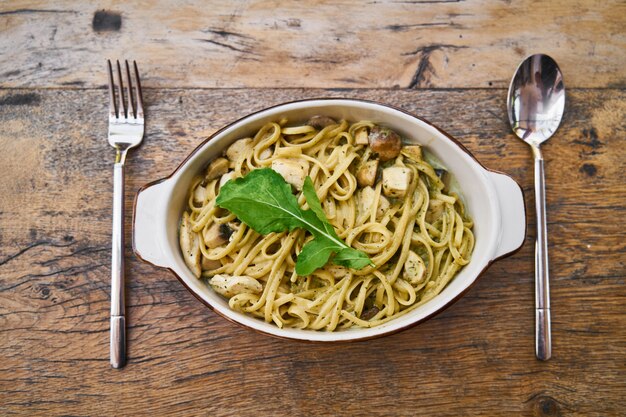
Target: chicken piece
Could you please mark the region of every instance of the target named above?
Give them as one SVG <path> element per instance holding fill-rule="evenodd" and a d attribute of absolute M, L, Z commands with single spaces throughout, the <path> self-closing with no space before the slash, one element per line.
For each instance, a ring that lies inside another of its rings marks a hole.
<path fill-rule="evenodd" d="M 226 155 L 229 160 L 235 162 L 244 157 L 247 153 L 251 152 L 252 148 L 252 138 L 245 138 L 236 141 L 231 145 L 229 147 L 226 151 Z"/>
<path fill-rule="evenodd" d="M 285 180 L 287 182 L 293 185 L 297 190 L 301 190 L 309 170 L 309 163 L 301 159 L 295 159 L 279 158 L 272 161 L 271 168 L 282 176 Z"/>
<path fill-rule="evenodd" d="M 390 203 L 388 199 L 381 195 L 379 199 L 379 201 L 376 213 L 376 218 L 377 220 L 382 218 L 390 207 Z"/>
<path fill-rule="evenodd" d="M 326 127 L 337 123 L 335 120 L 327 116 L 323 116 L 318 115 L 311 117 L 307 123 L 307 125 L 311 126 L 319 130 L 320 130 Z"/>
<path fill-rule="evenodd" d="M 377 153 L 382 161 L 387 161 L 397 157 L 399 155 L 402 148 L 401 138 L 397 133 L 387 128 L 376 126 L 370 130 L 368 138 L 369 144 L 373 151 Z"/>
<path fill-rule="evenodd" d="M 213 223 L 210 227 L 203 232 L 204 241 L 207 247 L 211 249 L 215 248 L 228 242 L 233 230 L 226 224 Z"/>
<path fill-rule="evenodd" d="M 234 170 L 223 175 L 222 176 L 220 179 L 218 186 L 218 190 L 225 184 L 229 181 L 229 180 L 237 178 L 236 177 Z"/>
<path fill-rule="evenodd" d="M 204 202 L 206 198 L 207 192 L 206 188 L 201 185 L 198 185 L 194 190 L 193 194 L 193 198 L 195 203 L 202 203 Z"/>
<path fill-rule="evenodd" d="M 431 224 L 436 222 L 443 214 L 445 209 L 445 202 L 441 200 L 432 200 L 432 198 L 429 202 L 429 206 L 426 213 L 425 220 Z"/>
<path fill-rule="evenodd" d="M 375 191 L 371 186 L 366 186 L 360 191 L 359 195 L 358 206 L 358 210 L 359 214 L 365 213 L 369 213 L 375 198 Z"/>
<path fill-rule="evenodd" d="M 211 162 L 207 168 L 205 179 L 207 182 L 212 180 L 218 178 L 223 175 L 228 171 L 229 167 L 229 162 L 227 158 L 220 157 Z"/>
<path fill-rule="evenodd" d="M 192 231 L 191 221 L 187 212 L 185 212 L 181 221 L 179 233 L 179 242 L 185 262 L 192 272 L 197 278 L 200 278 L 201 272 L 200 261 L 201 257 L 200 246 L 200 238 L 198 234 Z"/>
<path fill-rule="evenodd" d="M 409 168 L 395 166 L 383 169 L 382 173 L 383 189 L 384 194 L 389 197 L 398 197 L 400 198 L 405 196 L 410 184 L 412 176 L 412 172 Z"/>
<path fill-rule="evenodd" d="M 422 259 L 414 251 L 410 251 L 404 265 L 404 270 L 403 277 L 409 282 L 414 285 L 419 284 L 423 280 L 425 275 L 426 267 Z"/>
<path fill-rule="evenodd" d="M 378 160 L 370 160 L 363 164 L 359 168 L 356 177 L 358 185 L 361 187 L 369 186 L 373 186 L 375 182 L 378 166 Z"/>
<path fill-rule="evenodd" d="M 209 283 L 216 292 L 228 298 L 241 293 L 251 293 L 258 294 L 263 291 L 262 285 L 254 278 L 247 276 L 232 276 L 224 274 L 219 274 L 212 277 L 209 281 Z"/>
<path fill-rule="evenodd" d="M 358 209 L 359 215 L 365 213 L 369 213 L 375 200 L 376 194 L 375 190 L 371 187 L 367 186 L 362 189 L 359 195 L 358 205 Z M 382 195 L 379 196 L 378 205 L 376 211 L 376 218 L 379 219 L 383 217 L 385 213 L 389 208 L 390 204 L 389 200 Z"/>
<path fill-rule="evenodd" d="M 362 127 L 358 129 L 357 129 L 355 133 L 355 144 L 358 145 L 368 145 L 369 143 L 368 135 L 369 135 L 368 131 L 366 127 Z"/>
<path fill-rule="evenodd" d="M 422 147 L 418 145 L 409 145 L 402 147 L 401 152 L 403 155 L 412 160 L 417 162 L 421 162 L 422 160 Z"/>

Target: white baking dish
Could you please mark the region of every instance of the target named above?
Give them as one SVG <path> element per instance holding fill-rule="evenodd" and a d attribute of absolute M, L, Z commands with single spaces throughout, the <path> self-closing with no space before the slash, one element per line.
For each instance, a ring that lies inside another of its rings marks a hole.
<path fill-rule="evenodd" d="M 193 151 L 170 176 L 146 185 L 140 189 L 135 200 L 133 227 L 133 245 L 135 253 L 143 260 L 156 266 L 169 269 L 203 303 L 227 319 L 263 333 L 279 337 L 311 341 L 327 342 L 361 340 L 394 333 L 423 321 L 444 309 L 462 296 L 493 261 L 513 253 L 521 247 L 525 239 L 526 223 L 524 199 L 520 186 L 509 176 L 486 169 L 460 143 L 432 124 L 402 110 L 370 101 L 347 99 L 313 99 L 282 104 L 251 114 L 218 131 Z M 291 121 L 304 121 L 314 115 L 325 115 L 338 119 L 346 118 L 353 121 L 366 119 L 392 128 L 409 141 L 424 146 L 441 161 L 458 181 L 467 209 L 475 224 L 474 229 L 476 244 L 471 260 L 439 295 L 410 313 L 377 327 L 330 332 L 281 328 L 230 309 L 226 300 L 211 290 L 206 284 L 195 277 L 185 264 L 178 244 L 178 230 L 179 220 L 186 205 L 186 194 L 193 177 L 235 140 L 251 135 L 267 122 L 287 118 Z"/>

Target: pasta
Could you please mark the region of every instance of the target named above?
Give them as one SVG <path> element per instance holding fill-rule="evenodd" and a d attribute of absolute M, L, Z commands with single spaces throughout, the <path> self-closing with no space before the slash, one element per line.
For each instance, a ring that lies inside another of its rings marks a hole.
<path fill-rule="evenodd" d="M 267 123 L 252 137 L 238 140 L 227 149 L 224 156 L 212 161 L 205 172 L 193 180 L 190 188 L 187 208 L 181 219 L 180 242 L 185 261 L 196 276 L 205 280 L 217 292 L 227 298 L 230 308 L 285 327 L 331 331 L 353 327 L 374 327 L 405 314 L 439 294 L 463 266 L 469 262 L 474 245 L 473 224 L 459 196 L 450 189 L 450 178 L 446 170 L 436 166 L 419 145 L 403 145 L 398 134 L 368 121 L 349 122 L 316 116 L 306 123 L 292 126 L 285 120 Z M 304 229 L 261 235 L 215 203 L 219 190 L 227 181 L 263 167 L 271 167 L 291 184 L 301 206 L 307 204 L 301 191 L 306 175 L 311 178 L 325 214 L 339 236 L 348 245 L 367 254 L 375 265 L 356 270 L 328 263 L 308 276 L 298 276 L 295 271 L 296 260 L 302 246 L 312 238 Z"/>

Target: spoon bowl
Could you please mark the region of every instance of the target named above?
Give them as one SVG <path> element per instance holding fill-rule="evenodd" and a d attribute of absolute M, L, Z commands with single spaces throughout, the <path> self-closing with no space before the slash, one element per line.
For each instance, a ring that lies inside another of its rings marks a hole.
<path fill-rule="evenodd" d="M 545 200 L 545 186 L 544 161 L 539 146 L 553 135 L 560 124 L 564 112 L 565 102 L 565 92 L 562 74 L 556 62 L 549 56 L 542 54 L 537 54 L 528 57 L 520 64 L 510 84 L 507 100 L 508 116 L 512 129 L 517 136 L 531 146 L 534 158 L 534 171 L 535 199 L 537 219 L 537 235 L 535 257 L 536 343 L 536 357 L 542 361 L 551 358 L 551 341 L 547 227 Z"/>
<path fill-rule="evenodd" d="M 518 137 L 532 146 L 538 146 L 552 136 L 560 124 L 564 112 L 565 102 L 565 93 L 562 74 L 557 64 L 551 57 L 541 54 L 536 54 L 525 59 L 519 66 L 511 82 L 508 93 L 507 104 L 509 121 L 514 132 Z"/>

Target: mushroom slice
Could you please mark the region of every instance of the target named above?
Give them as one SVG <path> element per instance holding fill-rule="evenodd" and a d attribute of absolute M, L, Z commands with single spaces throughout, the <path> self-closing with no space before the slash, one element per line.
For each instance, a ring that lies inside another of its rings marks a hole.
<path fill-rule="evenodd" d="M 219 274 L 212 277 L 209 281 L 209 283 L 216 292 L 228 298 L 241 293 L 252 293 L 257 294 L 263 291 L 262 285 L 254 278 L 247 276 L 232 276 L 224 274 Z"/>
<path fill-rule="evenodd" d="M 412 160 L 417 162 L 421 162 L 422 160 L 422 147 L 418 145 L 409 145 L 402 147 L 401 153 L 408 158 Z"/>
<path fill-rule="evenodd" d="M 402 148 L 401 137 L 391 129 L 377 126 L 375 126 L 370 130 L 368 138 L 369 144 L 373 151 L 379 154 L 381 160 L 384 161 L 390 160 L 398 156 Z"/>
<path fill-rule="evenodd" d="M 229 161 L 225 158 L 221 157 L 216 159 L 210 163 L 207 169 L 206 176 L 206 180 L 207 182 L 212 180 L 218 178 L 223 175 L 228 171 L 229 167 Z"/>
<path fill-rule="evenodd" d="M 358 185 L 361 187 L 369 186 L 373 186 L 375 182 L 378 166 L 378 160 L 370 160 L 363 164 L 358 169 L 356 177 Z"/>
<path fill-rule="evenodd" d="M 366 309 L 361 312 L 360 319 L 363 320 L 368 321 L 378 314 L 380 311 L 379 307 L 374 306 L 371 307 Z"/>
<path fill-rule="evenodd" d="M 252 150 L 252 138 L 245 138 L 235 141 L 226 151 L 226 155 L 229 160 L 235 162 L 244 157 L 248 152 Z"/>
<path fill-rule="evenodd" d="M 404 267 L 403 277 L 409 282 L 414 285 L 418 284 L 423 280 L 425 275 L 426 267 L 422 259 L 414 251 L 409 251 L 407 259 L 405 262 Z"/>
<path fill-rule="evenodd" d="M 358 145 L 368 145 L 369 143 L 368 135 L 369 135 L 368 131 L 366 127 L 362 127 L 358 129 L 357 129 L 355 133 L 355 144 Z"/>
<path fill-rule="evenodd" d="M 389 197 L 404 197 L 409 187 L 412 175 L 412 172 L 409 168 L 394 166 L 382 170 L 383 190 L 384 194 Z"/>
<path fill-rule="evenodd" d="M 191 222 L 189 218 L 189 214 L 185 212 L 181 221 L 179 235 L 180 245 L 185 262 L 197 278 L 200 278 L 201 272 L 200 259 L 201 261 L 200 244 L 200 238 L 198 234 L 192 231 Z"/>
<path fill-rule="evenodd" d="M 326 127 L 337 123 L 335 120 L 327 116 L 323 116 L 317 115 L 312 117 L 308 120 L 307 125 L 311 126 L 319 130 L 320 130 Z"/>
<path fill-rule="evenodd" d="M 447 170 L 442 168 L 435 168 L 434 170 L 436 174 L 442 182 L 444 184 L 444 188 L 447 189 L 449 188 L 451 176 Z"/>
<path fill-rule="evenodd" d="M 226 224 L 213 223 L 210 227 L 203 232 L 204 241 L 207 247 L 211 249 L 215 248 L 228 242 L 233 230 Z"/>
<path fill-rule="evenodd" d="M 218 260 L 212 260 L 202 256 L 202 259 L 201 264 L 202 270 L 214 270 L 221 267 L 222 265 L 220 261 Z"/>
<path fill-rule="evenodd" d="M 308 162 L 300 159 L 289 158 L 276 158 L 272 163 L 271 168 L 282 176 L 285 180 L 287 182 L 291 184 L 298 190 L 302 189 L 305 179 L 308 174 L 309 168 Z"/>

